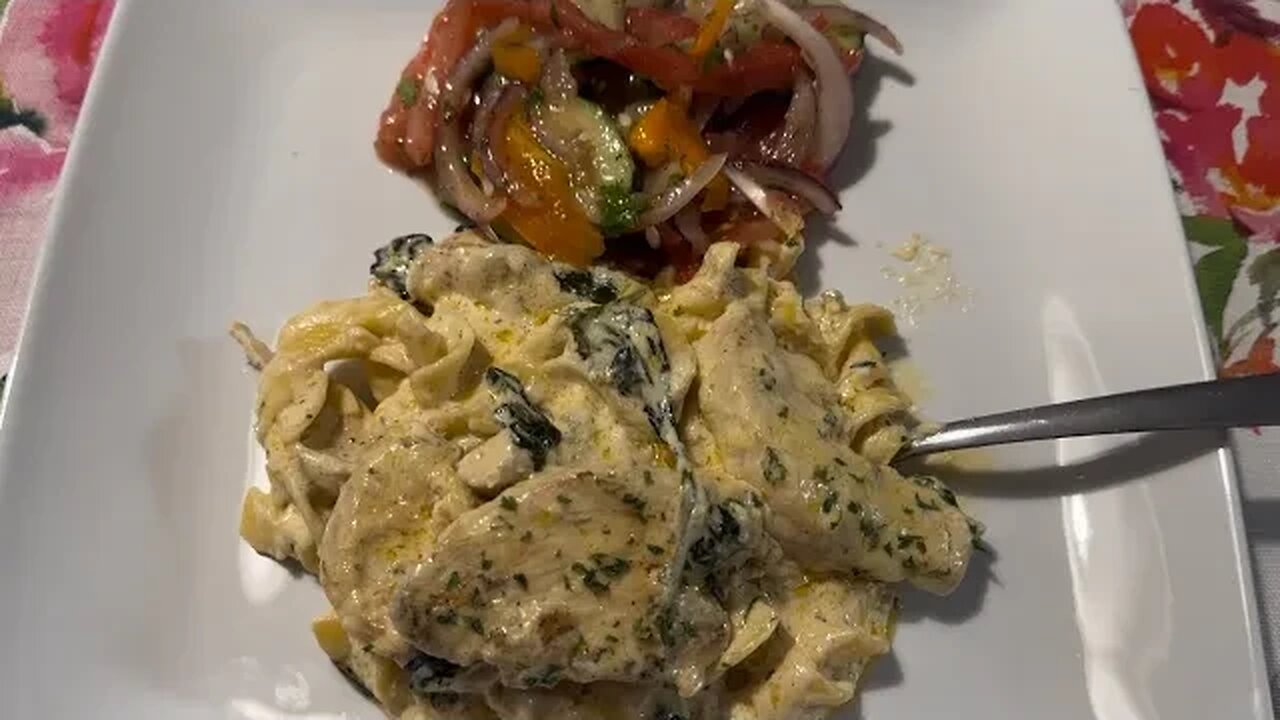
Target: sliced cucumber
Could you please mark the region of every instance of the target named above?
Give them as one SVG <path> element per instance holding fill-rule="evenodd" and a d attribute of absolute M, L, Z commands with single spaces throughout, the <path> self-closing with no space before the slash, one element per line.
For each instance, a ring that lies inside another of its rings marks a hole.
<path fill-rule="evenodd" d="M 630 199 L 635 168 L 633 158 L 615 121 L 599 106 L 576 97 L 561 105 L 555 106 L 543 99 L 532 101 L 529 110 L 535 132 L 542 143 L 568 165 L 577 200 L 591 219 L 607 234 L 620 233 L 634 221 L 635 205 Z"/>

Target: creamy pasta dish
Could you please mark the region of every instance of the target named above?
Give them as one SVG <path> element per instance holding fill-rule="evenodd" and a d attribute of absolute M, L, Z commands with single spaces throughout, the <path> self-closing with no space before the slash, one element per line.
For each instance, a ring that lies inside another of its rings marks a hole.
<path fill-rule="evenodd" d="M 904 438 L 907 401 L 893 386 L 875 340 L 894 331 L 891 314 L 875 305 L 850 305 L 834 291 L 807 299 L 763 268 L 740 267 L 736 243 L 712 243 L 693 278 L 681 285 L 648 285 L 612 269 L 568 266 L 519 244 L 499 244 L 470 230 L 435 243 L 424 235 L 400 238 L 378 252 L 369 291 L 361 297 L 320 302 L 288 321 L 271 349 L 239 325 L 234 332 L 261 373 L 256 415 L 258 439 L 266 450 L 270 489 L 251 489 L 244 500 L 241 534 L 258 552 L 297 564 L 317 577 L 333 609 L 311 624 L 319 646 L 393 718 L 501 720 L 803 720 L 823 717 L 852 698 L 866 664 L 891 646 L 898 583 L 948 593 L 962 578 L 981 527 L 960 509 L 955 495 L 933 477 L 903 476 L 889 464 Z"/>

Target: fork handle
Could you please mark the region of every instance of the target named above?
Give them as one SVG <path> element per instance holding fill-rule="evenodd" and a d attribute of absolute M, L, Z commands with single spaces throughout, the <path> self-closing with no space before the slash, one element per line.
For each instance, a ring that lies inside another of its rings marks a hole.
<path fill-rule="evenodd" d="M 904 447 L 897 459 L 951 450 L 1044 439 L 1147 431 L 1203 429 L 1280 425 L 1280 373 L 1241 378 L 1216 380 L 1123 393 L 995 414 L 948 423 L 936 431 L 917 438 Z"/>

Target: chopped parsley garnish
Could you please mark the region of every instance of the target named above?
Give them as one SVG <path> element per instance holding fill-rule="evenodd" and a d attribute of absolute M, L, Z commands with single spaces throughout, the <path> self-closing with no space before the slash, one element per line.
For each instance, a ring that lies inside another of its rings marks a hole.
<path fill-rule="evenodd" d="M 709 72 L 715 68 L 726 63 L 723 50 L 717 46 L 705 55 L 702 60 L 702 70 L 704 73 Z"/>
<path fill-rule="evenodd" d="M 396 92 L 402 104 L 407 107 L 416 104 L 419 92 L 419 82 L 416 78 L 410 77 L 406 77 L 401 79 L 396 88 Z"/>
<path fill-rule="evenodd" d="M 517 573 L 513 575 L 513 579 L 522 589 L 527 590 L 529 586 L 527 576 L 522 573 Z"/>
<path fill-rule="evenodd" d="M 765 368 L 758 368 L 756 372 L 761 386 L 766 391 L 773 391 L 776 386 L 776 378 Z"/>
<path fill-rule="evenodd" d="M 775 449 L 771 447 L 766 447 L 764 457 L 762 460 L 762 473 L 765 480 L 774 486 L 783 483 L 787 478 L 788 472 L 779 455 Z"/>
<path fill-rule="evenodd" d="M 659 546 L 651 544 L 647 544 L 647 548 L 650 553 L 656 556 L 664 555 L 664 549 Z"/>
<path fill-rule="evenodd" d="M 566 495 L 562 494 L 558 494 L 555 499 L 561 504 L 566 506 L 572 504 L 572 499 Z"/>
<path fill-rule="evenodd" d="M 596 553 L 592 555 L 592 559 L 596 564 L 600 570 L 610 577 L 615 578 L 619 577 L 627 573 L 630 568 L 630 562 L 623 558 Z"/>
<path fill-rule="evenodd" d="M 986 528 L 980 523 L 970 518 L 968 524 L 972 537 L 971 543 L 974 549 L 989 555 L 994 555 L 994 549 L 982 539 Z"/>
<path fill-rule="evenodd" d="M 597 576 L 594 570 L 589 570 L 582 578 L 583 584 L 594 594 L 599 595 L 608 591 L 609 583 Z"/>
<path fill-rule="evenodd" d="M 864 537 L 867 541 L 868 545 L 874 546 L 879 544 L 880 535 L 885 525 L 872 518 L 863 517 L 860 522 L 860 529 Z"/>
<path fill-rule="evenodd" d="M 461 586 L 461 579 L 459 575 L 455 570 L 449 574 L 446 586 L 447 590 L 454 590 Z"/>
<path fill-rule="evenodd" d="M 603 234 L 610 237 L 624 234 L 635 229 L 639 216 L 643 212 L 645 203 L 642 196 L 632 193 L 630 187 L 620 184 L 605 184 L 599 188 L 599 203 L 600 227 Z"/>
<path fill-rule="evenodd" d="M 642 516 L 646 508 L 647 504 L 645 500 L 631 493 L 625 493 L 622 497 L 622 501 Z"/>
<path fill-rule="evenodd" d="M 841 433 L 840 420 L 838 415 L 832 411 L 827 411 L 824 415 L 822 421 L 822 426 L 819 430 L 819 436 L 825 439 L 836 439 Z"/>
<path fill-rule="evenodd" d="M 899 535 L 896 546 L 900 549 L 908 549 L 913 547 L 918 551 L 922 553 L 927 552 L 927 547 L 922 536 L 904 532 Z"/>
<path fill-rule="evenodd" d="M 933 511 L 939 511 L 941 508 L 938 504 L 932 501 L 927 501 L 917 494 L 915 496 L 916 506 L 924 510 Z"/>
<path fill-rule="evenodd" d="M 515 511 L 518 506 L 518 502 L 514 497 L 504 495 L 500 499 L 500 505 L 504 510 L 511 511 Z"/>
<path fill-rule="evenodd" d="M 839 500 L 838 494 L 830 491 L 823 500 L 821 507 L 823 513 L 830 513 L 837 507 Z"/>
<path fill-rule="evenodd" d="M 936 478 L 931 476 L 913 476 L 912 480 L 919 486 L 936 492 L 943 502 L 954 507 L 958 507 L 958 501 L 954 493 Z"/>

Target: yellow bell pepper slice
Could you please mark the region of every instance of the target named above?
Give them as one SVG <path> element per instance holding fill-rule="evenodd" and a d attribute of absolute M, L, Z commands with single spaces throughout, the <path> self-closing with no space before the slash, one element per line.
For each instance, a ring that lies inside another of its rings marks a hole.
<path fill-rule="evenodd" d="M 645 164 L 651 167 L 658 167 L 674 159 L 679 160 L 684 173 L 691 173 L 710 157 L 710 152 L 698 131 L 681 106 L 667 98 L 662 98 L 634 123 L 628 137 L 628 143 Z M 703 192 L 702 210 L 719 210 L 726 206 L 728 198 L 728 183 L 722 175 L 717 175 Z"/>
<path fill-rule="evenodd" d="M 573 265 L 585 266 L 604 252 L 603 237 L 578 204 L 572 190 L 569 171 L 564 163 L 544 149 L 535 138 L 524 110 L 520 110 L 511 117 L 505 132 L 504 141 L 508 170 L 514 182 L 537 199 L 536 207 L 526 207 L 515 201 L 509 202 L 499 219 L 504 222 L 528 244 L 543 253 Z"/>
<path fill-rule="evenodd" d="M 735 0 L 716 0 L 715 4 L 699 31 L 689 52 L 692 57 L 699 60 L 713 49 L 724 31 L 735 4 Z"/>
<path fill-rule="evenodd" d="M 542 64 L 541 57 L 535 49 L 527 44 L 533 32 L 528 26 L 521 24 L 509 33 L 495 41 L 492 50 L 494 67 L 500 74 L 532 85 L 540 78 Z"/>
<path fill-rule="evenodd" d="M 350 640 L 336 615 L 332 611 L 314 619 L 312 623 L 312 632 L 317 642 L 327 655 L 336 662 L 345 662 L 351 654 L 351 647 Z"/>

